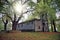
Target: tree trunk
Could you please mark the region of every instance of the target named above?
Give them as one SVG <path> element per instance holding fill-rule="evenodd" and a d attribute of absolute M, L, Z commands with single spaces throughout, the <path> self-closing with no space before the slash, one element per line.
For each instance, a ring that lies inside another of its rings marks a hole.
<path fill-rule="evenodd" d="M 42 26 L 43 32 L 49 32 L 48 22 L 47 13 L 43 14 L 42 15 L 42 19 L 41 17 L 42 21 L 43 27 Z"/>
<path fill-rule="evenodd" d="M 4 23 L 4 28 L 5 32 L 7 28 L 7 24 L 5 23 Z"/>
<path fill-rule="evenodd" d="M 8 19 L 5 20 L 5 22 L 2 16 L 2 20 L 4 24 L 4 29 L 6 32 L 8 21 Z"/>
<path fill-rule="evenodd" d="M 44 32 L 44 24 L 43 19 L 43 15 L 42 13 L 40 17 L 41 19 L 42 24 L 43 28 L 42 26 L 42 32 Z"/>
<path fill-rule="evenodd" d="M 54 32 L 57 32 L 56 29 L 55 21 L 53 20 Z"/>
<path fill-rule="evenodd" d="M 16 22 L 12 22 L 12 30 L 16 30 L 17 24 Z"/>
<path fill-rule="evenodd" d="M 45 24 L 47 28 L 47 31 L 45 32 L 49 32 L 48 20 L 48 16 L 46 12 L 45 16 L 46 20 L 45 23 L 47 24 Z"/>
<path fill-rule="evenodd" d="M 53 25 L 52 27 L 53 24 L 51 20 L 51 30 L 53 33 Z"/>
<path fill-rule="evenodd" d="M 42 30 L 44 33 L 44 22 L 43 24 Z"/>

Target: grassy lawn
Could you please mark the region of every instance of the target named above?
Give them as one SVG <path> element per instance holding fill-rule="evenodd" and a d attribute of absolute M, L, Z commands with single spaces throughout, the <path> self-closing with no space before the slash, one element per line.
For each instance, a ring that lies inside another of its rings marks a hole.
<path fill-rule="evenodd" d="M 15 33 L 0 33 L 0 40 L 60 40 L 60 33 L 50 32 L 19 32 Z"/>

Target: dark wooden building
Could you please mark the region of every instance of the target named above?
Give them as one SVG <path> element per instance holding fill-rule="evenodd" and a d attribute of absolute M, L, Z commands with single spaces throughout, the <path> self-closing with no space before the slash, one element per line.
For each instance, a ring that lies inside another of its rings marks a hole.
<path fill-rule="evenodd" d="M 25 31 L 39 31 L 43 32 L 43 30 L 46 32 L 48 32 L 49 27 L 45 25 L 44 26 L 43 28 L 43 24 L 41 19 L 34 19 L 32 20 L 26 21 L 18 24 L 17 28 L 16 29 L 16 30 Z"/>

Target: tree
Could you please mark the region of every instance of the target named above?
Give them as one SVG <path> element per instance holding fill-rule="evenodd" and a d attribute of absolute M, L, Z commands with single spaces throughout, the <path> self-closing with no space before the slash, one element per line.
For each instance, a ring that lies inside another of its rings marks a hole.
<path fill-rule="evenodd" d="M 60 11 L 60 0 L 56 0 L 54 1 L 56 5 L 58 10 Z"/>
<path fill-rule="evenodd" d="M 29 1 L 27 0 L 23 2 L 23 0 L 15 0 L 12 2 L 8 2 L 10 1 L 6 0 L 8 7 L 6 7 L 7 9 L 8 10 L 3 13 L 11 20 L 12 24 L 12 30 L 16 30 L 16 28 L 18 24 L 18 23 L 21 19 L 23 16 L 23 14 L 27 13 L 28 12 L 30 11 L 21 12 L 19 17 L 17 17 L 17 13 L 15 11 L 13 6 L 14 2 L 16 2 L 21 1 L 21 5 L 24 5 Z M 6 19 L 6 23 L 7 25 L 7 21 Z M 9 9 L 10 9 L 10 10 L 9 11 Z M 21 11 L 21 10 L 20 9 L 20 11 Z"/>
<path fill-rule="evenodd" d="M 4 1 L 0 0 L 0 9 L 1 7 L 0 12 L 2 15 L 5 13 L 2 13 L 3 9 L 5 9 L 3 5 L 5 4 L 3 3 L 7 1 Z M 5 15 L 1 17 L 4 24 L 4 29 L 6 32 L 6 28 L 8 23 L 8 20 L 5 16 L 6 19 L 7 20 L 3 19 L 3 18 Z"/>
<path fill-rule="evenodd" d="M 2 16 L 2 20 L 4 24 L 4 31 L 7 31 L 7 27 L 8 21 L 7 17 L 3 18 Z"/>
<path fill-rule="evenodd" d="M 59 12 L 60 11 L 60 0 L 54 0 L 54 2 L 56 6 L 57 12 Z M 54 24 L 54 23 L 53 23 Z M 55 26 L 55 25 L 54 25 Z"/>
<path fill-rule="evenodd" d="M 21 19 L 23 17 L 23 13 L 24 14 L 28 12 L 30 11 L 25 11 L 27 12 L 22 12 L 20 16 L 19 16 L 17 20 L 17 17 L 16 13 L 13 14 L 14 16 L 13 20 L 12 17 L 11 17 L 7 15 L 11 20 L 12 22 L 12 30 L 16 30 L 16 28 L 18 24 L 18 23 Z M 21 1 L 22 6 L 23 5 L 29 1 L 22 2 L 22 0 Z"/>
<path fill-rule="evenodd" d="M 48 17 L 49 17 L 49 21 L 51 21 L 52 22 L 51 25 L 54 25 L 54 29 L 56 31 L 56 27 L 55 27 L 55 19 L 56 19 L 55 13 L 56 13 L 56 8 L 55 8 L 56 6 L 55 6 L 54 0 L 37 0 L 37 3 L 34 5 L 33 4 L 30 4 L 30 6 L 36 7 L 34 8 L 34 13 L 32 13 L 33 14 L 33 16 L 39 16 L 42 19 L 42 22 L 44 22 L 43 24 L 43 31 L 44 31 L 44 24 L 48 26 Z M 45 24 L 44 20 L 46 20 L 47 21 L 47 23 Z M 51 19 L 53 19 L 51 20 Z M 54 24 L 53 23 L 54 22 Z M 55 7 L 54 6 L 55 6 Z M 47 15 L 47 16 L 46 16 Z"/>

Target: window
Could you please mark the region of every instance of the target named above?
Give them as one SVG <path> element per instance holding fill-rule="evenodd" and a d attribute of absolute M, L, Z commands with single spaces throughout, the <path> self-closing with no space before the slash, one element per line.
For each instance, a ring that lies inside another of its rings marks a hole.
<path fill-rule="evenodd" d="M 45 23 L 42 24 L 45 25 Z"/>
<path fill-rule="evenodd" d="M 23 27 L 23 24 L 21 24 L 21 27 Z"/>
<path fill-rule="evenodd" d="M 40 29 L 40 26 L 38 26 L 38 29 Z"/>
<path fill-rule="evenodd" d="M 25 23 L 28 25 L 29 25 L 30 22 Z"/>
<path fill-rule="evenodd" d="M 33 24 L 33 22 L 28 22 L 31 24 Z"/>
<path fill-rule="evenodd" d="M 31 23 L 33 24 L 33 20 Z"/>

